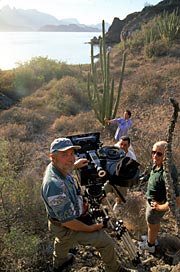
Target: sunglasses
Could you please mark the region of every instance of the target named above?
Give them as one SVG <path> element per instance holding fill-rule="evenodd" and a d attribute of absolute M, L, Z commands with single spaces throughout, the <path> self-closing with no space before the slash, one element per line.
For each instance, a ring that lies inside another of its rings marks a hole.
<path fill-rule="evenodd" d="M 164 154 L 162 153 L 160 153 L 162 152 L 152 150 L 152 152 L 151 152 L 154 157 L 155 154 L 160 157 Z"/>

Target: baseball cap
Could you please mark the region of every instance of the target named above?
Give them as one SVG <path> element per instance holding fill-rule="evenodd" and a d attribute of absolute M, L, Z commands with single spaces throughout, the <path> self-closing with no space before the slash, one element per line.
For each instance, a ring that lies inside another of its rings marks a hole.
<path fill-rule="evenodd" d="M 52 153 L 56 151 L 65 151 L 71 148 L 78 149 L 82 148 L 80 147 L 82 146 L 73 145 L 73 144 L 70 139 L 66 138 L 58 138 L 54 140 L 51 144 L 50 149 L 50 153 Z"/>

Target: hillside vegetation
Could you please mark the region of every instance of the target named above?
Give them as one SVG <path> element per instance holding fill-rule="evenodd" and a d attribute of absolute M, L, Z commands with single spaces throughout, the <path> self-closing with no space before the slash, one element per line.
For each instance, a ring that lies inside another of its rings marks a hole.
<path fill-rule="evenodd" d="M 115 127 L 109 126 L 104 128 L 96 118 L 89 104 L 87 92 L 87 76 L 90 69 L 89 65 L 71 66 L 41 57 L 33 59 L 29 62 L 22 64 L 13 71 L 0 71 L 0 83 L 1 93 L 9 97 L 13 103 L 6 109 L 1 108 L 0 117 L 0 147 L 1 153 L 0 166 L 1 170 L 0 179 L 0 250 L 1 254 L 0 263 L 1 271 L 46 271 L 45 267 L 51 267 L 51 249 L 48 242 L 53 240 L 48 235 L 45 209 L 40 196 L 40 189 L 45 168 L 49 160 L 49 145 L 54 138 L 67 136 L 75 134 L 87 133 L 99 131 L 104 145 L 113 145 Z M 127 55 L 125 73 L 118 112 L 118 116 L 122 116 L 125 109 L 130 109 L 132 113 L 133 128 L 130 133 L 132 144 L 142 171 L 147 167 L 151 159 L 151 147 L 155 141 L 166 139 L 173 109 L 169 100 L 171 96 L 180 103 L 180 93 L 179 89 L 180 77 L 180 47 L 179 32 L 172 38 L 157 36 L 152 33 L 155 21 L 151 21 L 148 26 L 142 26 L 141 30 L 130 39 L 113 47 L 110 57 L 111 74 L 117 85 L 119 77 L 119 69 L 122 59 L 122 54 L 126 49 Z M 172 150 L 174 159 L 180 172 L 180 123 L 178 119 L 174 134 Z M 171 232 L 175 234 L 175 225 L 171 227 Z"/>

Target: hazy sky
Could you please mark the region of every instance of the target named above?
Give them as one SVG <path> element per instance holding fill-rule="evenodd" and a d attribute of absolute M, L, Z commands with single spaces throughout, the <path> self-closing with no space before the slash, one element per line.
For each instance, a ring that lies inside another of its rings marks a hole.
<path fill-rule="evenodd" d="M 8 5 L 12 8 L 30 9 L 34 9 L 54 16 L 58 19 L 71 18 L 75 18 L 82 24 L 95 24 L 100 23 L 104 20 L 111 24 L 114 18 L 117 17 L 122 20 L 129 14 L 137 11 L 141 11 L 146 5 L 155 5 L 162 1 L 154 0 L 95 0 L 0 0 L 0 10 L 3 6 Z"/>

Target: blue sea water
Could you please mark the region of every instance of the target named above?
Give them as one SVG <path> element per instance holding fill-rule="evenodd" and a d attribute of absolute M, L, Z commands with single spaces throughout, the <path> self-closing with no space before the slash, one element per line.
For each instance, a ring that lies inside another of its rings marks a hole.
<path fill-rule="evenodd" d="M 30 60 L 34 57 L 45 57 L 59 61 L 65 62 L 68 64 L 86 64 L 90 63 L 90 44 L 88 43 L 94 36 L 98 37 L 102 34 L 99 32 L 93 33 L 95 32 L 0 32 L 0 69 L 3 70 L 12 69 L 17 67 L 19 63 L 23 63 Z M 94 47 L 94 54 L 98 54 L 98 47 Z"/>

